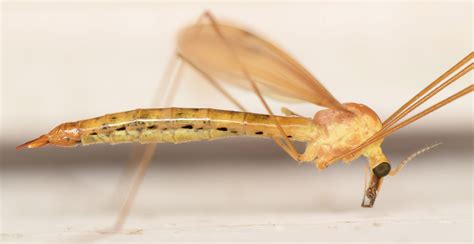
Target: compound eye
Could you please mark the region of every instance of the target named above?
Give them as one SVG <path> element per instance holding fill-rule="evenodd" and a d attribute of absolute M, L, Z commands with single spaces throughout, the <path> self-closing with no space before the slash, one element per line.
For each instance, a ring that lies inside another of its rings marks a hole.
<path fill-rule="evenodd" d="M 373 168 L 372 172 L 373 170 L 374 175 L 380 178 L 384 177 L 384 176 L 388 175 L 391 169 L 390 163 L 384 162 L 382 163 L 381 163 L 374 168 Z"/>

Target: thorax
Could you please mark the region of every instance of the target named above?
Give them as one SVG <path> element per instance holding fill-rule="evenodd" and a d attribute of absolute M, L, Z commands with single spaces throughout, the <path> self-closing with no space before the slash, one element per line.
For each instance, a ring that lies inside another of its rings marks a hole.
<path fill-rule="evenodd" d="M 359 145 L 382 128 L 382 124 L 376 113 L 368 107 L 362 104 L 351 103 L 342 104 L 352 113 L 343 111 L 330 109 L 322 110 L 316 113 L 313 119 L 314 123 L 318 126 L 319 133 L 317 139 L 316 137 L 314 143 L 318 148 L 318 161 L 324 162 L 338 155 Z M 365 152 L 363 151 L 356 155 L 351 155 L 353 156 L 345 159 L 347 161 L 353 160 Z"/>

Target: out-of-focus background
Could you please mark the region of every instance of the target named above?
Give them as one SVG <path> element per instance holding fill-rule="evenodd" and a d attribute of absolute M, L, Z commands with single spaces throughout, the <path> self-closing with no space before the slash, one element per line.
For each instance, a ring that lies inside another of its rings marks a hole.
<path fill-rule="evenodd" d="M 160 145 L 123 233 L 111 236 L 99 233 L 111 224 L 127 188 L 121 176 L 132 145 L 101 145 L 69 149 L 55 148 L 15 151 L 14 146 L 48 131 L 57 124 L 132 109 L 150 107 L 169 59 L 173 54 L 176 33 L 185 26 L 194 23 L 204 10 L 210 10 L 219 19 L 237 23 L 272 40 L 296 58 L 311 72 L 342 102 L 359 102 L 368 105 L 384 119 L 430 82 L 472 51 L 472 2 L 463 2 L 373 3 L 356 2 L 346 3 L 126 3 L 89 2 L 85 3 L 2 3 L 1 164 L 1 239 L 7 243 L 24 242 L 126 241 L 220 241 L 227 240 L 250 241 L 466 241 L 472 240 L 472 138 L 472 95 L 456 101 L 386 139 L 383 150 L 395 164 L 422 147 L 439 142 L 441 146 L 415 159 L 399 176 L 387 179 L 374 209 L 359 208 L 363 188 L 365 158 L 354 161 L 351 166 L 339 164 L 319 172 L 311 165 L 297 165 L 270 141 L 251 139 L 234 139 L 177 145 Z M 188 72 L 184 77 L 173 106 L 236 109 L 200 78 Z M 291 104 L 270 100 L 275 112 L 283 105 L 310 117 L 320 108 L 310 104 Z M 233 93 L 254 112 L 265 112 L 251 92 L 232 89 Z M 429 103 L 433 103 L 472 83 L 472 74 L 464 77 Z"/>

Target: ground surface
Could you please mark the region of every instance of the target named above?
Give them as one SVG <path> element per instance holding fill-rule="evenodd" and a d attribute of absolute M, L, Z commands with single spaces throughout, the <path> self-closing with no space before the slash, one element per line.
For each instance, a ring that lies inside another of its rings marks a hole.
<path fill-rule="evenodd" d="M 67 153 L 54 149 L 18 154 L 12 151 L 4 151 L 4 163 L 2 173 L 2 243 L 103 243 L 155 241 L 196 241 L 211 242 L 234 241 L 348 241 L 414 241 L 469 242 L 472 236 L 472 153 L 465 146 L 449 141 L 438 149 L 419 157 L 398 176 L 385 181 L 383 190 L 373 209 L 359 208 L 362 193 L 363 175 L 363 161 L 356 161 L 351 167 L 341 164 L 319 173 L 312 165 L 298 166 L 282 154 L 270 142 L 252 141 L 228 141 L 160 147 L 161 153 L 149 171 L 131 215 L 122 233 L 113 235 L 104 234 L 103 230 L 113 224 L 119 200 L 114 193 L 119 180 L 124 160 L 118 159 L 126 156 L 127 146 L 78 148 Z M 389 158 L 399 162 L 408 152 L 409 143 L 405 146 L 393 143 L 386 148 Z M 74 162 L 65 163 L 69 158 L 75 158 Z M 240 150 L 230 147 L 238 143 Z M 107 158 L 121 163 L 106 162 Z M 265 151 L 251 151 L 256 147 Z M 26 161 L 37 162 L 34 166 Z"/>

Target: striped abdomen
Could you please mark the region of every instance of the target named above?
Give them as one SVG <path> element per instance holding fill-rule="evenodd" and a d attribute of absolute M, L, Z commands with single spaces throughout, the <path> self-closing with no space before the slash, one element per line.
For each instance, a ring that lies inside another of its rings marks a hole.
<path fill-rule="evenodd" d="M 111 114 L 91 119 L 76 122 L 80 132 L 82 144 L 135 142 L 146 143 L 164 142 L 175 143 L 215 139 L 236 136 L 256 136 L 265 137 L 280 136 L 279 131 L 269 115 L 211 109 L 169 108 L 162 109 L 139 109 L 126 112 Z M 307 142 L 316 135 L 317 129 L 310 119 L 298 117 L 287 117 L 277 116 L 277 118 L 290 139 L 298 141 Z"/>

